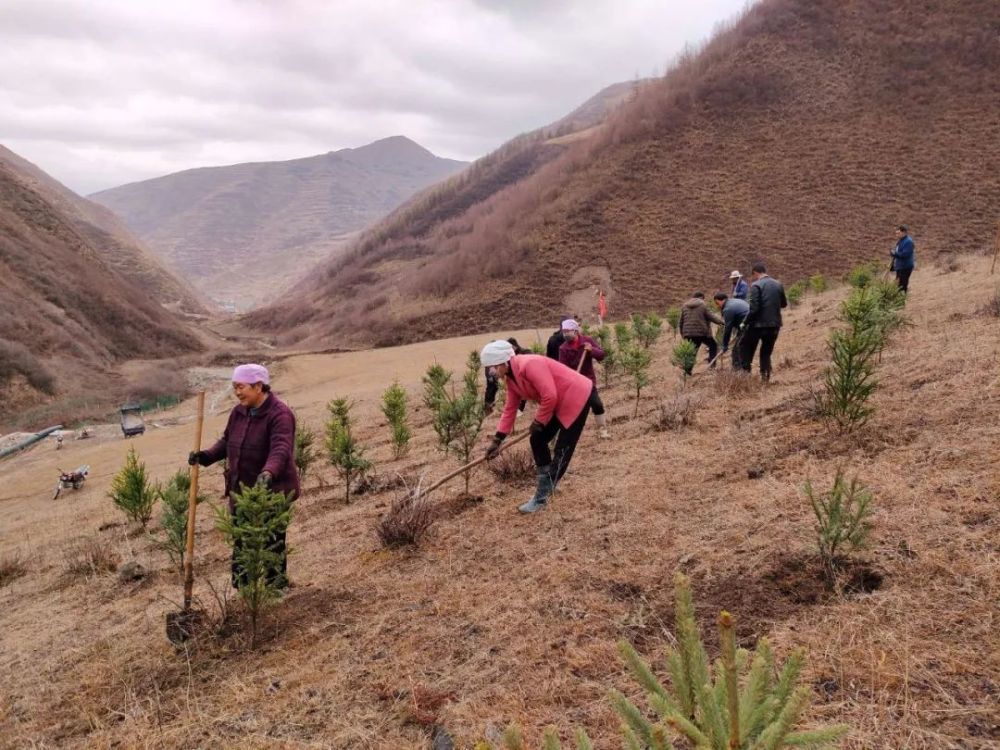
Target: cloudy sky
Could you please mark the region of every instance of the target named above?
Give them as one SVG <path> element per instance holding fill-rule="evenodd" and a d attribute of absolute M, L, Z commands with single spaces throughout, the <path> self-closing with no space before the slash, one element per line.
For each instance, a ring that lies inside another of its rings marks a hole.
<path fill-rule="evenodd" d="M 86 193 L 187 168 L 257 160 L 289 159 L 362 144 L 391 135 L 404 134 L 442 156 L 473 160 L 517 134 L 557 120 L 609 83 L 661 73 L 685 44 L 696 44 L 745 6 L 746 0 L 427 0 L 0 0 L 0 142 L 31 160 L 78 192 Z"/>

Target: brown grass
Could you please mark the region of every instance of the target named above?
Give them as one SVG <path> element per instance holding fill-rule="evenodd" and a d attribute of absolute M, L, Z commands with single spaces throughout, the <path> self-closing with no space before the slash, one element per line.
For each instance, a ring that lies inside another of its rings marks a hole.
<path fill-rule="evenodd" d="M 532 455 L 528 450 L 516 450 L 512 449 L 503 451 L 495 458 L 488 462 L 488 467 L 492 475 L 499 481 L 509 484 L 525 484 L 533 482 L 536 477 L 536 469 Z"/>
<path fill-rule="evenodd" d="M 163 613 L 177 608 L 178 581 L 162 574 L 133 590 L 109 576 L 91 577 L 87 586 L 58 586 L 62 566 L 39 570 L 0 592 L 0 688 L 4 742 L 15 747 L 274 746 L 372 750 L 426 748 L 431 717 L 467 749 L 492 729 L 517 721 L 531 738 L 553 723 L 567 741 L 572 725 L 585 725 L 599 748 L 619 746 L 618 723 L 607 702 L 608 689 L 635 691 L 614 647 L 626 637 L 662 672 L 662 650 L 674 638 L 670 580 L 679 568 L 692 578 L 698 616 L 706 637 L 720 608 L 734 613 L 741 645 L 767 635 L 779 657 L 800 646 L 809 650 L 804 677 L 815 701 L 806 723 L 848 722 L 853 728 L 844 750 L 994 750 L 998 739 L 996 622 L 1000 621 L 999 486 L 994 465 L 1000 449 L 1000 403 L 994 367 L 1000 352 L 994 319 L 970 314 L 955 322 L 940 314 L 959 296 L 979 302 L 994 291 L 987 257 L 962 256 L 963 270 L 947 275 L 925 264 L 914 274 L 905 313 L 912 321 L 884 351 L 873 423 L 846 441 L 800 407 L 828 358 L 824 343 L 845 288 L 809 297 L 787 317 L 774 356 L 794 361 L 767 386 L 729 401 L 709 378 L 692 378 L 682 390 L 669 360 L 670 341 L 655 345 L 650 406 L 681 392 L 702 400 L 694 426 L 667 434 L 651 432 L 647 419 L 617 421 L 612 442 L 587 429 L 550 509 L 528 519 L 515 513 L 526 493 L 477 470 L 472 486 L 483 502 L 438 519 L 431 534 L 403 554 L 384 550 L 371 531 L 397 493 L 380 489 L 345 507 L 312 492 L 299 500 L 290 533 L 292 589 L 271 612 L 267 646 L 250 654 L 225 637 L 177 653 L 163 638 Z M 409 457 L 395 462 L 378 408 L 379 394 L 402 372 L 421 372 L 433 358 L 459 369 L 471 346 L 469 339 L 350 354 L 300 356 L 287 360 L 276 384 L 303 419 L 318 420 L 331 395 L 357 398 L 359 436 L 383 469 L 442 477 L 455 463 L 438 452 L 430 425 L 418 422 Z M 127 445 L 84 441 L 55 453 L 34 452 L 5 465 L 0 494 L 0 534 L 52 551 L 112 517 L 104 493 Z M 883 576 L 878 589 L 828 593 L 815 560 L 812 513 L 800 489 L 807 477 L 823 487 L 841 464 L 871 487 L 877 498 L 872 543 L 857 564 Z M 190 448 L 191 402 L 177 412 L 189 421 L 146 434 L 138 445 L 156 478 L 166 478 Z M 229 554 L 202 513 L 197 527 L 196 594 L 207 601 L 206 582 L 226 579 Z M 94 475 L 68 506 L 46 496 L 57 462 L 71 457 L 94 466 Z M 626 385 L 614 382 L 601 393 L 610 414 L 632 414 Z M 167 567 L 162 555 L 139 536 L 133 553 L 150 569 Z M 202 475 L 206 491 L 218 491 L 222 473 L 213 466 Z M 447 485 L 431 497 L 442 505 L 461 493 Z M 210 418 L 209 434 L 223 430 L 224 412 Z M 417 377 L 402 384 L 418 395 Z"/>
<path fill-rule="evenodd" d="M 108 543 L 106 539 L 95 537 L 85 537 L 75 540 L 67 546 L 63 553 L 64 573 L 71 578 L 80 577 L 87 578 L 96 576 L 106 573 L 112 573 L 117 570 L 121 560 L 119 555 Z"/>
<path fill-rule="evenodd" d="M 28 569 L 27 565 L 21 553 L 17 552 L 13 552 L 0 556 L 0 588 L 10 585 L 15 580 L 27 574 Z"/>
<path fill-rule="evenodd" d="M 695 423 L 695 419 L 700 403 L 698 399 L 689 395 L 677 394 L 661 402 L 658 408 L 654 413 L 653 426 L 657 431 L 671 431 L 691 426 Z"/>
<path fill-rule="evenodd" d="M 382 546 L 388 549 L 393 549 L 411 546 L 416 547 L 426 537 L 438 516 L 437 508 L 428 498 L 419 497 L 419 489 L 416 494 L 408 491 L 394 499 L 388 511 L 381 517 L 375 527 L 376 535 Z"/>

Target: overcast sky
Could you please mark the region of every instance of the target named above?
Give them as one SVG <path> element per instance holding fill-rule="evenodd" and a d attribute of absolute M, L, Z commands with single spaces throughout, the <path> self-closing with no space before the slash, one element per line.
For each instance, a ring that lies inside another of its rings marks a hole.
<path fill-rule="evenodd" d="M 0 142 L 32 161 L 76 191 L 86 193 L 191 167 L 300 157 L 363 144 L 392 135 L 406 135 L 441 156 L 472 160 L 517 134 L 557 120 L 609 83 L 661 73 L 685 44 L 697 44 L 746 5 L 746 0 L 369 0 L 0 0 Z"/>

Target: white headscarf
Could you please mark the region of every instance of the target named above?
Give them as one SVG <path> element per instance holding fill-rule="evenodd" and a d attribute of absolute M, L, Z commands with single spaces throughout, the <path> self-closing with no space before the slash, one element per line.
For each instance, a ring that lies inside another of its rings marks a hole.
<path fill-rule="evenodd" d="M 481 362 L 484 367 L 491 367 L 508 362 L 515 353 L 512 345 L 507 340 L 495 340 L 486 345 L 481 352 Z"/>

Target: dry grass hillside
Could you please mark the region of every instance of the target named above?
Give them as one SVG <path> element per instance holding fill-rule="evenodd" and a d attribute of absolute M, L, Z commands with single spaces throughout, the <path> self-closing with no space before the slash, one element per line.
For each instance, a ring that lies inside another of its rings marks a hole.
<path fill-rule="evenodd" d="M 106 245 L 94 243 L 93 235 L 80 229 L 80 216 L 66 213 L 0 160 L 0 298 L 0 424 L 9 424 L 22 411 L 50 401 L 53 395 L 99 401 L 114 380 L 112 367 L 126 359 L 167 357 L 200 350 L 203 345 L 177 316 L 160 305 L 151 291 L 117 269 L 105 258 Z"/>
<path fill-rule="evenodd" d="M 190 287 L 162 266 L 129 231 L 121 220 L 105 207 L 77 195 L 35 165 L 0 145 L 0 161 L 12 171 L 27 185 L 41 195 L 65 216 L 73 221 L 75 228 L 98 250 L 103 261 L 118 274 L 144 290 L 157 302 L 177 311 L 200 314 L 205 312 L 203 303 Z"/>
<path fill-rule="evenodd" d="M 261 162 L 189 170 L 100 192 L 90 198 L 116 212 L 159 257 L 176 268 L 202 292 L 217 302 L 234 302 L 242 311 L 271 298 L 317 263 L 338 254 L 352 234 L 383 217 L 414 193 L 463 169 L 467 163 L 438 157 L 410 140 L 399 135 L 353 149 L 344 149 L 313 157 L 280 162 Z M 232 274 L 237 263 L 242 273 Z"/>
<path fill-rule="evenodd" d="M 661 652 L 672 640 L 671 576 L 682 569 L 693 581 L 699 618 L 707 632 L 723 606 L 736 615 L 741 644 L 767 635 L 780 656 L 801 645 L 810 651 L 804 678 L 814 697 L 809 723 L 847 721 L 853 728 L 843 747 L 853 750 L 987 750 L 1000 744 L 1000 487 L 995 466 L 1000 444 L 998 277 L 989 275 L 989 257 L 960 257 L 945 270 L 924 263 L 912 279 L 905 326 L 881 355 L 875 417 L 857 435 L 841 438 L 813 415 L 811 393 L 828 358 L 825 343 L 845 289 L 810 297 L 789 313 L 778 344 L 772 385 L 741 390 L 710 374 L 698 374 L 683 388 L 669 363 L 670 335 L 655 346 L 654 379 L 634 420 L 629 386 L 618 380 L 605 392 L 615 439 L 601 442 L 589 425 L 552 507 L 532 518 L 514 512 L 531 490 L 499 483 L 485 470 L 474 474 L 470 498 L 449 486 L 435 496 L 442 514 L 421 547 L 408 551 L 381 551 L 372 528 L 400 490 L 376 488 L 343 506 L 331 469 L 322 466 L 298 502 L 290 534 L 292 589 L 270 615 L 258 650 L 252 652 L 229 627 L 178 653 L 164 639 L 164 614 L 178 607 L 180 581 L 151 540 L 124 527 L 105 493 L 130 444 L 160 480 L 181 466 L 191 443 L 193 405 L 189 401 L 136 441 L 75 442 L 57 453 L 45 445 L 4 464 L 0 499 L 0 644 L 0 747 L 427 748 L 432 724 L 444 727 L 462 749 L 516 720 L 535 741 L 544 725 L 586 726 L 598 748 L 619 747 L 617 724 L 606 697 L 612 686 L 639 697 L 614 648 L 626 637 L 665 674 Z M 308 425 L 319 426 L 327 399 L 346 395 L 357 401 L 359 433 L 382 478 L 442 475 L 456 464 L 436 451 L 426 412 L 417 411 L 412 453 L 395 462 L 377 402 L 380 391 L 398 377 L 418 401 L 420 375 L 434 359 L 457 369 L 482 336 L 353 353 L 289 358 L 275 375 L 276 388 Z M 837 596 L 820 586 L 814 554 L 813 517 L 801 490 L 807 478 L 824 487 L 842 465 L 874 491 L 874 540 L 858 558 L 856 585 Z M 196 597 L 212 614 L 228 579 L 227 555 L 203 506 L 199 516 Z M 90 463 L 93 475 L 84 489 L 50 500 L 57 468 Z M 692 402 L 693 424 L 662 433 L 651 427 L 660 403 Z M 111 569 L 135 558 L 150 572 L 146 579 L 122 582 Z M 208 435 L 217 435 L 225 420 L 225 403 L 208 419 Z M 220 488 L 220 471 L 212 467 L 203 478 L 209 492 Z"/>
<path fill-rule="evenodd" d="M 861 259 L 886 260 L 898 222 L 910 224 L 924 262 L 944 252 L 972 251 L 991 243 L 1000 199 L 1000 49 L 996 43 L 1000 6 L 990 0 L 875 2 L 871 0 L 762 0 L 698 52 L 685 57 L 662 79 L 647 84 L 588 138 L 560 139 L 560 153 L 528 178 L 491 191 L 459 213 L 442 210 L 442 200 L 372 230 L 352 251 L 306 282 L 307 293 L 251 316 L 247 322 L 288 342 L 357 341 L 380 344 L 495 327 L 499 321 L 513 326 L 546 323 L 577 293 L 609 278 L 610 306 L 619 313 L 674 304 L 694 289 L 720 286 L 730 270 L 764 257 L 791 282 L 817 270 L 837 275 Z"/>

